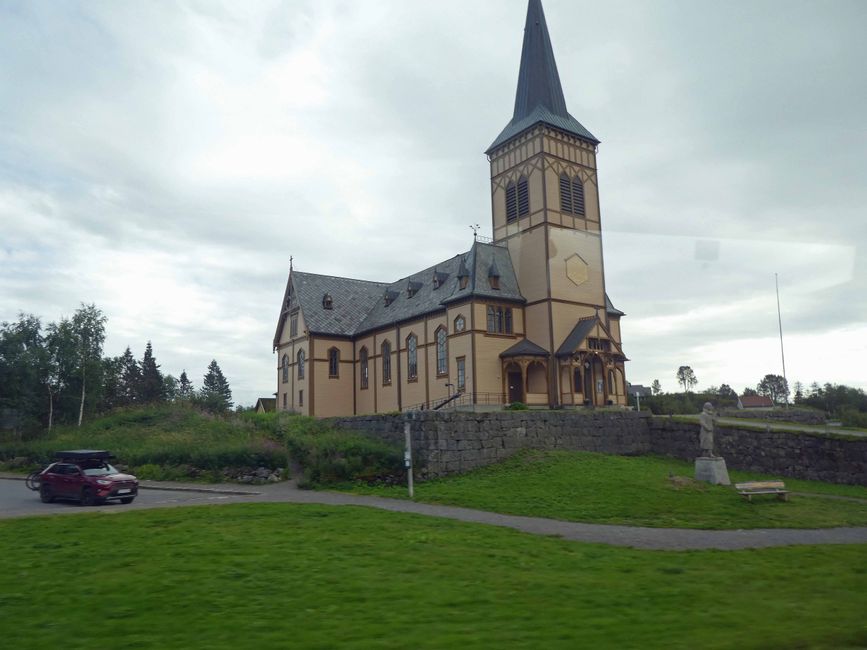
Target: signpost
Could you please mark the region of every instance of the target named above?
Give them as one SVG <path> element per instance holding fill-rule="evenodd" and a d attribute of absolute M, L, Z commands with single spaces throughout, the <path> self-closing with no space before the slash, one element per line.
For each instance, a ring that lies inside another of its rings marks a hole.
<path fill-rule="evenodd" d="M 411 430 L 410 418 L 413 416 L 408 412 L 404 427 L 405 439 L 405 445 L 404 460 L 407 471 L 408 483 L 408 491 L 410 499 L 414 498 L 413 470 L 412 461 L 412 453 Z"/>

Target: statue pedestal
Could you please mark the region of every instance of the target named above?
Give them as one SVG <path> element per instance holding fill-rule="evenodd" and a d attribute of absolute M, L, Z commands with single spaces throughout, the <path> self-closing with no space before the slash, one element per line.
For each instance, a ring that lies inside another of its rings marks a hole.
<path fill-rule="evenodd" d="M 725 461 L 722 457 L 698 457 L 695 461 L 695 480 L 700 481 L 704 481 L 712 484 L 727 485 L 731 485 Z"/>

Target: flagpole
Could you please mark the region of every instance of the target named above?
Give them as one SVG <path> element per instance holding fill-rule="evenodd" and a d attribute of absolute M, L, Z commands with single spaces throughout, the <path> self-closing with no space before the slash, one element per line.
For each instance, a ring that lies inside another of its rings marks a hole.
<path fill-rule="evenodd" d="M 781 353 L 783 377 L 787 384 L 783 338 L 781 319 L 778 274 L 775 273 L 776 294 L 778 311 L 778 320 L 780 339 Z M 788 395 L 786 395 L 786 403 L 788 406 Z"/>

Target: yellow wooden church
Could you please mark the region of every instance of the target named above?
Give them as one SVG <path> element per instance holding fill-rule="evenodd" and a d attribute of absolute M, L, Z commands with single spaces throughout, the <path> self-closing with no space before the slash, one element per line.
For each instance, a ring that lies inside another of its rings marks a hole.
<path fill-rule="evenodd" d="M 596 158 L 600 141 L 568 113 L 540 0 L 529 1 L 513 117 L 487 150 L 491 173 L 493 241 L 475 241 L 469 250 L 394 282 L 378 282 L 290 271 L 273 342 L 277 358 L 277 408 L 320 417 L 438 408 L 498 408 L 516 402 L 547 408 L 627 405 L 626 383 L 620 324 L 623 313 L 614 307 L 605 290 Z"/>

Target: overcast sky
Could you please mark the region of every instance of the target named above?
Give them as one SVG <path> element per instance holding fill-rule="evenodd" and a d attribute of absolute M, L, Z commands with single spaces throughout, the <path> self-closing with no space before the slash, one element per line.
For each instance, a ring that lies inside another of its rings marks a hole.
<path fill-rule="evenodd" d="M 490 235 L 489 169 L 483 152 L 511 118 L 526 9 L 526 0 L 410 2 L 403 0 L 252 2 L 83 2 L 0 0 L 0 320 L 13 320 L 21 310 L 51 321 L 71 314 L 81 302 L 95 302 L 109 317 L 106 355 L 119 355 L 128 344 L 139 358 L 149 339 L 164 373 L 187 373 L 198 387 L 209 360 L 216 357 L 242 405 L 274 393 L 276 377 L 271 343 L 292 255 L 299 270 L 391 282 L 470 248 L 473 222 Z M 651 2 L 543 0 L 569 111 L 602 141 L 598 157 L 608 294 L 625 316 L 622 327 L 628 380 L 675 390 L 677 366 L 690 364 L 703 387 L 728 383 L 738 391 L 781 369 L 774 273 L 779 273 L 787 375 L 791 381 L 867 385 L 867 5 L 863 0 L 729 2 L 688 0 Z"/>

